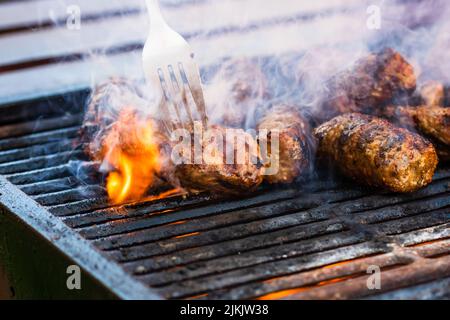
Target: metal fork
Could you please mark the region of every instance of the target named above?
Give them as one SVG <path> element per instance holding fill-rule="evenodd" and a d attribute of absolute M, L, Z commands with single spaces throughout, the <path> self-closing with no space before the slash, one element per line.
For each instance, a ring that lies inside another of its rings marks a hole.
<path fill-rule="evenodd" d="M 194 124 L 194 116 L 190 107 L 189 101 L 193 100 L 201 119 L 203 126 L 207 126 L 207 117 L 198 64 L 194 61 L 194 55 L 192 49 L 183 37 L 168 26 L 161 13 L 158 0 L 146 0 L 150 18 L 150 29 L 148 37 L 143 50 L 143 61 L 144 71 L 147 81 L 156 88 L 161 88 L 163 100 L 161 106 L 167 129 L 170 132 L 177 128 L 184 127 L 184 120 L 186 116 L 192 128 Z M 166 119 L 172 115 L 176 119 Z M 182 108 L 185 112 L 185 116 L 183 119 Z"/>

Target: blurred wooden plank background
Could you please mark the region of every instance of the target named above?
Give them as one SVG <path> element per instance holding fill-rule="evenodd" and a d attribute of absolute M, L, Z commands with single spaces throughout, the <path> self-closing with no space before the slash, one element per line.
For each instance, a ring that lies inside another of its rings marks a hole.
<path fill-rule="evenodd" d="M 111 75 L 142 76 L 140 50 L 147 34 L 148 20 L 144 0 L 37 0 L 0 3 L 0 104 L 89 87 L 93 83 Z M 368 0 L 316 0 L 269 0 L 263 2 L 259 0 L 161 0 L 163 13 L 171 26 L 185 36 L 191 44 L 201 65 L 207 65 L 221 58 L 230 56 L 279 54 L 287 52 L 303 50 L 319 44 L 356 43 L 372 33 L 366 27 Z M 79 30 L 66 26 L 74 5 L 79 9 L 81 21 Z M 405 5 L 396 0 L 392 0 L 391 9 Z"/>

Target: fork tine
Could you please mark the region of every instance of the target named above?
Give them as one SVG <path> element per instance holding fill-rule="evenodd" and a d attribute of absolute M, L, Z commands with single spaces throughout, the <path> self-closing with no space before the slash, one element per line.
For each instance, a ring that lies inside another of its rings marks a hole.
<path fill-rule="evenodd" d="M 173 99 L 171 99 L 170 104 L 175 111 L 176 118 L 174 121 L 176 127 L 179 128 L 184 128 L 184 127 L 180 112 L 178 105 Z"/>
<path fill-rule="evenodd" d="M 183 121 L 179 105 L 180 97 L 180 87 L 177 81 L 175 74 L 174 74 L 172 65 L 168 65 L 167 67 L 168 75 L 168 80 L 169 78 L 172 86 L 172 90 L 171 93 L 169 97 L 170 99 L 170 103 L 175 111 L 176 116 L 178 120 L 180 128 L 184 128 Z"/>
<path fill-rule="evenodd" d="M 169 112 L 168 106 L 167 104 L 167 100 L 165 96 L 165 93 L 163 93 L 163 96 L 159 104 L 159 106 L 158 110 L 162 110 L 162 115 L 160 118 L 161 123 L 163 124 L 163 128 L 165 131 L 168 137 L 170 138 L 171 134 L 175 128 L 174 127 L 173 122 L 169 121 L 168 120 L 166 116 Z M 164 91 L 163 82 L 161 81 L 162 90 Z"/>
<path fill-rule="evenodd" d="M 170 139 L 171 134 L 174 130 L 173 124 L 171 121 L 167 121 L 167 118 L 163 117 L 162 116 L 161 121 L 168 136 Z M 168 112 L 167 108 L 167 104 L 166 103 L 162 103 L 161 107 L 165 112 L 166 113 Z"/>
<path fill-rule="evenodd" d="M 174 75 L 176 78 L 178 87 L 181 89 L 180 95 L 181 103 L 184 107 L 184 111 L 185 110 L 188 117 L 189 122 L 192 128 L 193 128 L 194 124 L 194 119 L 191 108 L 191 101 L 189 101 L 188 96 L 188 92 L 190 92 L 190 88 L 188 86 L 187 80 L 182 73 L 178 68 L 177 73 L 174 69 Z"/>
<path fill-rule="evenodd" d="M 191 103 L 188 99 L 187 91 L 188 93 L 188 91 L 186 87 L 186 84 L 183 84 L 183 87 L 181 95 L 182 101 L 186 111 L 188 115 L 189 121 L 192 128 L 193 128 L 194 124 L 194 118 L 191 111 L 191 106 L 190 108 Z"/>
<path fill-rule="evenodd" d="M 168 68 L 171 78 L 172 84 L 173 90 L 174 88 L 175 97 L 174 101 L 178 107 L 178 112 L 181 118 L 181 108 L 186 112 L 189 122 L 192 127 L 194 123 L 192 115 L 189 104 L 186 98 L 186 94 L 185 83 L 182 78 L 179 72 L 177 72 L 174 70 L 172 65 L 169 65 Z"/>
<path fill-rule="evenodd" d="M 188 70 L 188 73 L 186 73 L 183 64 L 179 63 L 178 65 L 180 72 L 186 80 L 189 89 L 193 98 L 198 111 L 200 114 L 203 126 L 206 128 L 208 124 L 208 121 L 203 93 L 201 86 L 200 80 L 200 76 L 197 69 L 195 67 Z"/>
<path fill-rule="evenodd" d="M 170 73 L 164 72 L 162 68 L 158 69 L 158 73 L 160 77 L 161 86 L 162 86 L 164 92 L 164 96 L 166 101 L 165 108 L 167 112 L 166 111 L 165 115 L 170 118 L 168 119 L 173 122 L 175 128 L 183 128 L 183 122 L 180 114 L 179 109 L 174 98 L 177 95 L 169 89 L 168 80 L 169 79 L 171 79 Z M 172 114 L 170 111 L 169 107 L 170 105 L 175 112 L 176 118 L 174 119 L 170 119 Z"/>

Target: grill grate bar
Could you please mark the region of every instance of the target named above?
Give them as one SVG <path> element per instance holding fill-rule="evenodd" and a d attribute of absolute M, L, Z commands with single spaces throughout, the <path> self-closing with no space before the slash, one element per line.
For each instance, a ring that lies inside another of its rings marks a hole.
<path fill-rule="evenodd" d="M 387 221 L 391 221 L 395 219 L 427 212 L 447 207 L 450 205 L 450 198 L 448 194 L 444 194 L 440 193 L 440 194 L 417 201 L 408 202 L 397 206 L 373 210 L 365 212 L 361 219 L 358 219 L 360 223 L 369 224 L 374 224 L 383 222 Z"/>
<path fill-rule="evenodd" d="M 415 245 L 429 241 L 433 241 L 450 237 L 450 222 L 436 227 L 426 228 L 420 229 L 394 236 L 395 242 L 396 242 L 403 246 L 411 246 Z"/>
<path fill-rule="evenodd" d="M 364 298 L 368 300 L 450 300 L 450 295 L 449 291 L 450 285 L 450 277 L 443 279 L 438 279 L 433 281 L 420 284 L 415 283 L 410 286 L 405 287 L 400 289 L 396 289 L 385 293 L 372 295 Z"/>
<path fill-rule="evenodd" d="M 0 163 L 10 163 L 16 161 L 37 157 L 47 155 L 51 155 L 55 153 L 66 152 L 73 150 L 73 144 L 72 140 L 64 140 L 54 143 L 50 143 L 23 148 L 19 149 L 14 149 L 0 152 Z"/>
<path fill-rule="evenodd" d="M 390 235 L 395 235 L 430 227 L 442 224 L 448 221 L 448 216 L 449 208 L 439 210 L 430 212 L 419 215 L 398 219 L 391 221 L 386 221 L 382 223 L 372 225 L 373 230 L 379 233 Z"/>
<path fill-rule="evenodd" d="M 200 208 L 189 211 L 183 211 L 183 215 L 176 221 L 203 217 L 201 220 L 194 220 L 188 224 L 171 225 L 170 228 L 175 236 L 225 225 L 229 226 L 247 220 L 251 221 L 263 218 L 282 216 L 316 207 L 324 203 L 342 200 L 360 193 L 342 193 L 310 194 L 307 196 L 300 196 L 296 199 L 289 200 L 285 200 L 251 208 L 233 211 L 233 216 L 226 215 L 220 217 L 221 212 L 211 207 L 209 211 L 204 208 Z M 150 219 L 143 218 L 129 219 L 121 221 L 116 221 L 107 224 L 81 229 L 79 233 L 88 238 L 93 238 L 97 239 L 103 237 L 124 234 L 122 233 L 137 232 L 155 226 L 154 222 Z M 148 237 L 144 240 L 149 241 L 161 239 L 161 236 L 169 235 L 167 229 L 159 229 L 151 231 L 153 239 Z M 121 243 L 124 245 L 129 245 L 132 243 Z M 122 241 L 127 241 L 125 236 Z M 224 213 L 229 212 L 226 208 Z M 194 229 L 188 229 L 193 227 L 194 225 Z"/>
<path fill-rule="evenodd" d="M 235 225 L 228 227 L 174 237 L 164 240 L 122 249 L 118 251 L 123 260 L 133 260 L 145 258 L 158 255 L 166 254 L 189 248 L 197 247 L 220 242 L 236 239 L 241 239 L 253 235 L 266 233 L 272 231 L 286 229 L 293 226 L 298 225 L 321 221 L 327 219 L 327 214 L 323 214 L 319 216 L 311 216 L 310 214 L 301 212 L 288 216 L 255 221 L 243 224 Z"/>
<path fill-rule="evenodd" d="M 150 202 L 145 202 L 146 205 L 141 204 L 138 206 L 127 206 L 129 205 L 112 207 L 105 209 L 96 210 L 91 212 L 82 213 L 62 218 L 66 224 L 74 228 L 81 228 L 90 227 L 99 224 L 111 222 L 118 220 L 143 216 L 151 217 L 155 215 L 167 213 L 168 216 L 178 211 L 185 209 L 189 209 L 200 203 L 206 205 L 212 202 L 211 197 L 202 195 L 183 199 L 183 197 L 178 196 L 174 196 Z"/>
<path fill-rule="evenodd" d="M 246 252 L 244 248 L 238 255 L 232 256 L 224 256 L 217 259 L 205 261 L 200 261 L 190 264 L 189 268 L 177 267 L 159 272 L 154 272 L 150 274 L 139 277 L 151 286 L 166 286 L 178 282 L 195 279 L 201 277 L 255 266 L 270 262 L 279 261 L 299 256 L 337 248 L 356 244 L 364 242 L 365 237 L 362 233 L 358 234 L 353 234 L 348 232 L 340 233 L 332 233 L 331 230 L 326 230 L 322 233 L 315 234 L 313 238 L 296 242 L 283 242 L 281 247 L 279 243 L 275 245 L 264 247 L 258 250 Z M 131 272 L 142 269 L 139 266 L 133 270 L 126 268 L 126 270 Z M 320 236 L 328 233 L 330 236 Z"/>
<path fill-rule="evenodd" d="M 400 254 L 397 252 L 362 259 L 347 261 L 341 261 L 326 268 L 322 268 L 314 270 L 308 272 L 298 273 L 288 276 L 276 277 L 263 282 L 256 282 L 237 287 L 229 290 L 220 290 L 209 293 L 204 299 L 244 299 L 253 298 L 273 293 L 278 293 L 270 296 L 266 298 L 278 299 L 292 293 L 292 289 L 296 288 L 296 291 L 302 291 L 310 289 L 308 286 L 316 285 L 322 281 L 335 280 L 343 277 L 362 272 L 366 273 L 368 267 L 374 265 L 381 267 L 382 269 L 387 266 L 406 264 L 413 262 L 415 257 L 404 253 Z M 439 226 L 415 232 L 414 233 L 422 232 L 422 241 L 427 241 L 440 236 L 443 229 L 449 231 L 448 224 Z M 409 236 L 410 234 L 401 235 L 401 237 Z M 398 239 L 400 236 L 395 236 L 393 239 Z M 290 290 L 287 292 L 280 292 L 280 291 Z M 429 248 L 428 245 L 423 247 Z"/>
<path fill-rule="evenodd" d="M 166 276 L 157 273 L 145 276 L 145 279 L 156 281 L 173 277 L 179 281 L 181 276 L 184 280 L 191 276 L 197 276 L 201 273 L 208 274 L 247 264 L 258 263 L 258 252 L 263 259 L 280 257 L 285 259 L 294 255 L 304 254 L 302 247 L 303 242 L 290 246 L 285 244 L 304 238 L 308 239 L 314 235 L 320 235 L 348 230 L 348 226 L 338 220 L 332 220 L 321 223 L 312 223 L 306 226 L 295 227 L 277 232 L 250 237 L 239 241 L 231 241 L 204 247 L 184 250 L 170 256 L 159 257 L 125 264 L 127 270 L 138 274 L 152 272 L 158 268 L 170 266 L 166 261 L 171 261 L 171 267 L 177 267 L 172 270 L 166 270 Z M 336 234 L 331 238 L 340 242 L 341 237 L 354 238 L 361 242 L 370 238 L 381 239 L 386 238 L 382 226 L 378 231 L 374 226 L 369 226 L 369 230 L 359 230 Z M 311 242 L 305 241 L 306 248 L 316 245 L 319 238 Z M 266 247 L 271 245 L 275 245 L 273 252 Z M 265 246 L 265 250 L 251 251 Z M 221 256 L 228 255 L 225 259 L 215 259 Z M 208 259 L 207 264 L 202 260 Z M 229 257 L 232 253 L 236 256 Z"/>
<path fill-rule="evenodd" d="M 71 176 L 70 165 L 66 164 L 58 165 L 58 166 L 21 173 L 9 175 L 6 175 L 6 178 L 12 183 L 20 186 L 21 185 L 36 183 L 48 180 L 52 180 L 60 178 L 67 177 Z"/>
<path fill-rule="evenodd" d="M 423 217 L 419 220 L 415 219 L 410 219 L 410 221 L 399 223 L 399 230 L 395 230 L 396 233 L 401 232 L 407 232 L 425 227 L 442 224 L 444 222 L 448 221 L 448 214 L 444 211 L 439 212 L 435 212 Z M 138 262 L 128 266 L 134 266 L 134 269 L 143 272 L 147 272 L 152 271 L 151 268 L 159 268 L 158 262 L 163 260 L 164 258 L 169 259 L 169 255 L 165 257 L 153 257 L 153 259 Z M 253 238 L 242 240 L 240 240 L 245 242 L 241 244 L 239 240 L 231 244 L 234 248 L 236 253 L 238 253 L 245 250 L 245 245 L 247 240 L 251 243 L 257 243 L 261 244 L 270 243 L 272 234 L 267 234 L 259 238 Z M 389 234 L 390 228 L 385 229 L 385 225 L 382 225 L 378 230 L 375 226 L 370 226 L 369 230 L 361 230 L 360 232 L 367 234 L 372 233 L 372 238 L 380 238 L 382 235 Z M 170 258 L 175 265 L 187 255 L 191 255 L 196 258 L 200 258 L 195 255 L 195 248 L 192 250 L 186 250 L 172 254 Z M 218 246 L 219 255 L 223 253 L 224 248 L 229 250 L 229 242 L 224 242 L 217 245 Z M 184 268 L 178 268 L 179 272 L 185 274 L 189 274 L 190 270 L 195 269 L 195 265 L 191 265 Z M 120 261 L 123 256 L 129 256 L 126 252 L 126 250 L 121 250 L 114 258 Z M 197 247 L 197 252 L 209 249 L 206 247 Z M 290 232 L 287 230 L 281 230 L 287 233 Z M 211 258 L 211 256 L 203 256 L 204 259 L 206 257 Z M 233 257 L 234 261 L 239 258 Z M 211 265 L 211 261 L 206 265 Z M 219 268 L 222 263 L 219 263 Z"/>
<path fill-rule="evenodd" d="M 78 186 L 80 182 L 76 178 L 72 177 L 64 177 L 66 178 L 57 179 L 35 183 L 20 186 L 20 189 L 28 195 L 33 196 L 45 194 L 62 191 L 69 190 Z"/>
<path fill-rule="evenodd" d="M 348 203 L 346 207 L 341 209 L 342 211 L 355 213 L 364 212 L 368 210 L 377 209 L 381 211 L 385 208 L 388 208 L 392 206 L 407 204 L 413 201 L 442 194 L 450 190 L 450 172 L 446 172 L 444 177 L 440 171 L 436 176 L 440 175 L 440 178 L 435 178 L 431 184 L 426 188 L 413 193 L 403 194 L 394 194 L 386 193 L 388 194 L 375 195 L 368 197 L 363 201 L 357 201 Z"/>
<path fill-rule="evenodd" d="M 382 270 L 388 267 L 392 267 L 401 265 L 405 265 L 412 262 L 411 258 L 403 256 L 399 256 L 392 253 L 385 254 L 351 260 L 342 261 L 334 264 L 328 265 L 323 268 L 313 269 L 309 271 L 281 277 L 271 278 L 265 281 L 256 282 L 226 290 L 218 290 L 210 293 L 202 299 L 247 299 L 251 298 L 268 299 L 278 299 L 283 297 L 292 292 L 293 289 L 302 290 L 306 290 L 327 281 L 340 279 L 357 274 L 366 273 L 369 266 L 378 265 Z"/>
<path fill-rule="evenodd" d="M 6 178 L 15 184 L 20 186 L 25 185 L 38 184 L 47 181 L 64 178 L 74 177 L 74 172 L 76 171 L 80 172 L 81 178 L 84 180 L 88 180 L 98 176 L 97 165 L 94 163 L 88 163 L 77 161 L 70 161 L 67 163 L 63 164 L 52 167 L 14 174 L 6 175 Z"/>
<path fill-rule="evenodd" d="M 436 258 L 441 257 L 446 255 L 450 255 L 450 239 L 441 239 L 441 240 L 433 242 L 434 243 L 422 245 L 415 248 L 414 248 L 416 252 L 425 258 Z"/>
<path fill-rule="evenodd" d="M 204 194 L 186 198 L 177 196 L 148 203 L 141 203 L 137 205 L 114 207 L 81 214 L 71 217 L 65 219 L 65 222 L 74 227 L 89 227 L 96 224 L 112 222 L 116 223 L 122 220 L 124 222 L 129 219 L 144 217 L 156 218 L 154 226 L 175 222 L 179 220 L 189 219 L 197 217 L 222 213 L 269 204 L 276 201 L 288 200 L 300 196 L 299 189 L 285 189 L 267 193 L 267 192 L 244 199 L 235 199 L 215 198 L 208 194 Z M 182 210 L 189 210 L 180 216 L 176 213 Z M 166 215 L 160 215 L 160 213 L 171 213 Z M 201 204 L 201 208 L 197 207 Z"/>
<path fill-rule="evenodd" d="M 60 217 L 73 215 L 80 212 L 92 210 L 92 208 L 105 208 L 109 207 L 110 203 L 108 197 L 104 197 L 87 199 L 66 204 L 56 205 L 48 207 L 49 211 L 56 216 Z"/>
<path fill-rule="evenodd" d="M 383 272 L 383 285 L 378 293 L 387 292 L 396 289 L 410 286 L 416 284 L 425 283 L 436 279 L 436 273 L 442 277 L 450 276 L 450 257 L 446 257 L 436 260 L 431 263 L 424 259 L 420 259 L 409 265 L 389 270 Z M 287 299 L 305 300 L 316 299 L 350 299 L 368 296 L 373 294 L 373 291 L 369 290 L 367 284 L 368 275 L 359 278 L 347 281 L 329 285 L 330 286 L 316 288 L 293 295 Z"/>
<path fill-rule="evenodd" d="M 9 138 L 16 138 L 20 136 L 27 135 L 32 135 L 40 132 L 80 125 L 82 119 L 82 115 L 76 114 L 78 115 L 68 115 L 61 117 L 45 119 L 41 119 L 19 123 L 20 124 L 3 125 L 0 132 L 0 139 Z"/>
<path fill-rule="evenodd" d="M 205 246 L 185 249 L 173 254 L 158 256 L 152 258 L 130 262 L 124 264 L 125 268 L 131 272 L 141 275 L 177 266 L 182 266 L 187 264 L 205 261 L 227 256 L 230 256 L 264 248 L 290 243 L 322 236 L 328 234 L 335 234 L 347 230 L 343 224 L 338 224 L 328 221 L 320 222 L 297 226 L 272 232 L 269 234 L 263 234 L 250 236 L 243 239 L 236 239 L 212 244 Z"/>
<path fill-rule="evenodd" d="M 315 253 L 254 266 L 249 268 L 241 269 L 215 275 L 205 277 L 200 280 L 187 280 L 158 289 L 159 293 L 169 298 L 176 299 L 202 294 L 221 289 L 226 289 L 256 281 L 261 281 L 276 277 L 284 276 L 339 262 L 387 252 L 391 250 L 384 244 L 380 243 L 362 243 L 336 249 L 328 250 L 319 253 Z"/>
<path fill-rule="evenodd" d="M 104 188 L 97 185 L 93 185 L 91 186 L 74 188 L 69 190 L 65 190 L 49 194 L 39 195 L 33 197 L 35 201 L 42 205 L 47 206 L 55 205 L 63 203 L 67 204 L 67 203 L 79 201 L 84 199 L 87 197 L 96 197 L 107 196 Z"/>
<path fill-rule="evenodd" d="M 28 147 L 35 145 L 61 141 L 61 139 L 66 139 L 75 138 L 77 134 L 79 127 L 75 126 L 62 129 L 54 130 L 46 132 L 38 133 L 31 134 L 26 136 L 15 138 L 8 138 L 0 140 L 0 151 Z"/>
<path fill-rule="evenodd" d="M 264 207 L 259 207 L 237 211 L 229 215 L 221 215 L 194 219 L 190 221 L 183 221 L 179 224 L 163 226 L 149 230 L 145 229 L 139 231 L 133 230 L 132 238 L 128 233 L 115 235 L 95 241 L 100 248 L 108 250 L 115 248 L 126 247 L 163 239 L 169 237 L 181 236 L 182 235 L 222 227 L 229 227 L 237 223 L 243 223 L 258 219 L 285 216 L 303 210 L 307 210 L 312 217 L 323 216 L 322 212 L 338 212 L 343 215 L 357 211 L 358 213 L 361 208 L 359 204 L 367 209 L 367 203 L 371 203 L 376 208 L 381 206 L 383 210 L 367 211 L 368 218 L 362 219 L 358 219 L 358 223 L 367 223 L 370 218 L 375 222 L 374 217 L 381 217 L 386 220 L 401 216 L 399 212 L 404 215 L 407 214 L 403 209 L 387 211 L 385 205 L 388 201 L 392 206 L 391 197 L 369 196 L 347 202 L 341 202 L 333 205 L 333 201 L 338 201 L 344 199 L 349 194 L 343 193 L 342 194 L 318 193 L 320 194 L 301 196 L 297 199 L 285 202 L 271 204 Z M 438 202 L 435 198 L 427 199 L 421 206 L 417 206 L 421 208 L 440 208 L 448 205 L 450 200 L 449 197 L 441 197 Z M 447 182 L 441 180 L 425 191 L 420 192 L 421 195 L 432 194 L 446 188 Z M 100 227 L 79 230 L 85 237 L 99 235 L 103 232 L 98 232 Z M 325 203 L 332 202 L 328 205 L 323 205 L 316 209 L 313 208 Z M 400 208 L 408 208 L 410 204 L 404 204 Z M 404 198 L 398 197 L 400 202 Z M 349 220 L 354 220 L 354 217 L 350 217 Z M 86 233 L 87 229 L 92 233 Z M 415 202 L 412 207 L 416 208 Z M 393 215 L 391 211 L 398 214 Z M 374 197 L 377 201 L 372 201 Z"/>
<path fill-rule="evenodd" d="M 93 199 L 78 203 L 79 207 L 69 204 L 67 208 L 63 205 L 50 208 L 54 214 L 63 217 L 69 217 L 64 220 L 70 222 L 72 217 L 75 224 L 78 218 L 82 225 L 89 225 L 101 222 L 120 220 L 124 218 L 146 215 L 158 211 L 170 212 L 175 209 L 185 209 L 194 204 L 204 206 L 214 202 L 214 211 L 219 212 L 237 210 L 255 205 L 255 203 L 263 204 L 283 199 L 291 199 L 296 196 L 298 196 L 300 191 L 297 188 L 291 189 L 284 188 L 279 190 L 272 190 L 269 194 L 262 189 L 259 196 L 256 192 L 252 197 L 238 200 L 214 197 L 208 194 L 203 194 L 191 197 L 187 199 L 183 197 L 170 197 L 166 199 L 148 201 L 144 200 L 142 202 L 120 206 L 113 206 L 109 203 Z M 342 186 L 342 183 L 330 182 L 326 189 L 324 186 L 329 182 L 319 181 L 310 184 L 301 192 L 305 193 L 309 190 L 314 191 L 321 191 L 326 190 L 335 192 L 329 189 L 338 186 Z M 165 202 L 166 208 L 160 205 Z M 168 199 L 176 201 L 170 203 Z M 146 209 L 145 206 L 150 206 L 150 209 Z M 175 222 L 173 219 L 169 218 L 171 222 Z M 152 206 L 156 204 L 157 209 Z M 161 216 L 157 218 L 166 219 Z M 222 206 L 227 208 L 223 210 Z M 163 222 L 159 224 L 169 223 Z"/>
<path fill-rule="evenodd" d="M 43 169 L 48 167 L 52 167 L 65 164 L 70 160 L 77 159 L 84 157 L 83 151 L 66 151 L 68 152 L 57 153 L 50 155 L 46 155 L 17 161 L 4 164 L 0 164 L 0 174 L 15 174 L 24 172 L 28 172 L 31 170 L 36 170 Z"/>

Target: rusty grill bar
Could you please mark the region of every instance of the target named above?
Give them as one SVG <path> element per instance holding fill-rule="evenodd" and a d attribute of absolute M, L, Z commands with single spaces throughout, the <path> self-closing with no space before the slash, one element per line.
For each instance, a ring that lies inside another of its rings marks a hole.
<path fill-rule="evenodd" d="M 0 173 L 54 216 L 83 237 L 112 263 L 120 265 L 125 271 L 163 297 L 170 299 L 243 299 L 254 298 L 297 299 L 375 297 L 385 292 L 401 293 L 403 288 L 414 288 L 421 285 L 439 297 L 448 297 L 450 272 L 450 168 L 440 167 L 431 186 L 412 194 L 400 195 L 376 192 L 350 183 L 322 180 L 302 185 L 273 189 L 263 188 L 251 197 L 239 199 L 219 199 L 203 194 L 185 198 L 181 196 L 120 206 L 110 206 L 104 190 L 95 174 L 97 165 L 87 162 L 84 166 L 85 179 L 79 180 L 74 174 L 72 161 L 86 160 L 80 148 L 74 148 L 74 143 L 81 120 L 80 113 L 71 114 L 61 113 L 42 119 L 24 118 L 16 124 L 6 124 L 0 128 Z M 367 268 L 372 265 L 380 266 L 382 272 L 382 290 L 372 291 L 367 288 Z"/>

